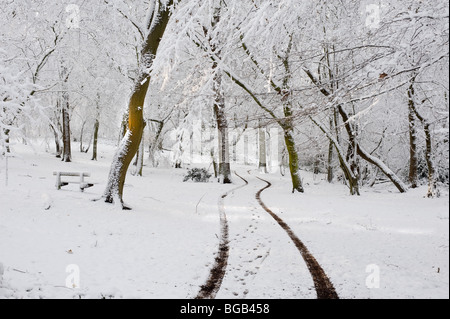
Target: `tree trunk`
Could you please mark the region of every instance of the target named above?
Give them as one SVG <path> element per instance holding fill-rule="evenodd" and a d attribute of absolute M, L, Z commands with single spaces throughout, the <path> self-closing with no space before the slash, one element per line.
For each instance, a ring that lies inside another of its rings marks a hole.
<path fill-rule="evenodd" d="M 157 128 L 156 135 L 152 143 L 150 143 L 149 148 L 149 159 L 153 167 L 156 167 L 157 165 L 155 156 L 157 151 L 161 151 L 163 147 L 161 138 L 165 123 L 164 121 L 153 120 L 149 120 L 149 124 L 148 125 L 150 130 L 152 130 L 153 125 L 151 125 L 151 123 L 155 123 L 157 124 Z"/>
<path fill-rule="evenodd" d="M 144 138 L 142 138 L 136 157 L 135 166 L 136 167 L 135 169 L 134 176 L 138 176 L 142 177 L 143 175 L 144 157 L 144 146 L 145 148 L 144 142 Z"/>
<path fill-rule="evenodd" d="M 228 123 L 225 112 L 224 98 L 219 91 L 217 87 L 215 87 L 216 97 L 214 108 L 218 129 L 219 155 L 219 181 L 224 184 L 228 184 L 232 183 L 231 178 L 230 154 L 229 147 L 230 146 L 229 139 L 229 134 Z M 221 88 L 221 81 L 216 78 L 215 83 Z"/>
<path fill-rule="evenodd" d="M 284 136 L 286 147 L 289 157 L 289 165 L 292 182 L 292 193 L 298 192 L 300 193 L 304 193 L 304 190 L 300 174 L 300 166 L 298 152 L 297 152 L 295 140 L 293 136 L 293 128 L 285 128 L 284 132 Z"/>
<path fill-rule="evenodd" d="M 292 76 L 290 66 L 289 59 L 293 44 L 293 38 L 291 34 L 285 57 L 281 58 L 284 68 L 285 74 L 283 80 L 283 85 L 279 93 L 281 96 L 281 100 L 283 103 L 283 109 L 285 118 L 282 123 L 282 127 L 284 131 L 285 141 L 289 157 L 289 164 L 293 187 L 293 194 L 297 191 L 304 194 L 304 190 L 300 174 L 300 161 L 294 138 L 294 128 L 292 107 L 290 82 Z"/>
<path fill-rule="evenodd" d="M 330 139 L 328 153 L 327 173 L 327 179 L 328 183 L 332 183 L 334 178 L 333 162 L 334 158 L 334 145 L 332 141 Z M 330 130 L 333 131 L 334 127 L 334 118 L 332 117 L 330 117 Z"/>
<path fill-rule="evenodd" d="M 431 128 L 431 124 L 418 112 L 414 98 L 414 87 L 415 77 L 412 78 L 410 88 L 408 92 L 409 96 L 409 104 L 410 108 L 414 113 L 421 123 L 423 124 L 426 141 L 425 159 L 427 164 L 428 174 L 428 188 L 427 197 L 430 198 L 439 197 L 439 193 L 437 189 L 436 175 L 436 171 L 435 166 L 433 160 L 433 150 Z"/>
<path fill-rule="evenodd" d="M 417 134 L 415 118 L 414 110 L 415 108 L 414 96 L 415 92 L 413 84 L 411 84 L 408 90 L 408 113 L 409 127 L 410 149 L 410 154 L 409 177 L 409 181 L 411 185 L 411 188 L 418 188 L 418 165 L 417 142 Z"/>
<path fill-rule="evenodd" d="M 124 114 L 122 118 L 120 133 L 119 138 L 119 144 L 125 136 L 127 132 L 129 119 L 129 115 L 128 112 Z"/>
<path fill-rule="evenodd" d="M 426 160 L 428 171 L 428 188 L 427 197 L 432 198 L 439 197 L 439 193 L 437 190 L 436 171 L 433 160 L 433 154 L 432 156 L 433 150 L 432 143 L 431 128 L 429 123 L 424 123 L 424 130 L 426 138 Z"/>
<path fill-rule="evenodd" d="M 71 162 L 72 158 L 71 149 L 71 140 L 70 117 L 70 102 L 68 89 L 68 85 L 67 85 L 70 74 L 67 68 L 64 64 L 64 61 L 62 61 L 62 69 L 61 73 L 62 83 L 62 97 L 61 101 L 62 105 L 62 120 L 63 148 L 62 161 L 67 163 Z"/>
<path fill-rule="evenodd" d="M 284 111 L 286 119 L 282 121 L 281 126 L 284 132 L 284 136 L 286 148 L 289 156 L 289 165 L 292 182 L 292 193 L 298 192 L 301 193 L 305 193 L 303 185 L 300 174 L 300 160 L 295 141 L 294 134 L 294 126 L 292 122 L 292 112 L 289 103 L 284 104 Z"/>
<path fill-rule="evenodd" d="M 169 0 L 166 6 L 162 5 L 160 0 L 155 0 L 148 15 L 150 18 L 146 23 L 148 33 L 141 50 L 141 63 L 138 77 L 131 95 L 128 110 L 128 128 L 126 133 L 113 160 L 108 180 L 108 184 L 104 196 L 106 202 L 121 204 L 124 209 L 130 209 L 123 205 L 123 191 L 127 172 L 130 165 L 140 146 L 145 126 L 143 115 L 144 104 L 150 82 L 151 70 L 152 65 L 171 15 L 171 7 L 173 1 Z"/>
<path fill-rule="evenodd" d="M 357 150 L 357 154 L 363 159 L 373 165 L 379 168 L 385 175 L 397 188 L 401 193 L 406 193 L 408 190 L 408 188 L 395 173 L 391 170 L 379 159 L 373 156 L 365 150 L 356 142 L 354 138 L 354 130 L 350 122 L 350 119 L 348 115 L 341 105 L 339 105 L 338 109 L 345 124 L 345 127 L 349 136 L 350 140 L 355 141 L 356 145 L 355 146 Z"/>
<path fill-rule="evenodd" d="M 350 119 L 347 113 L 342 106 L 338 104 L 337 109 L 345 124 L 345 127 L 351 142 L 353 141 L 356 142 L 355 146 L 357 150 L 357 154 L 362 158 L 373 165 L 377 167 L 388 177 L 401 193 L 406 193 L 408 189 L 397 175 L 393 172 L 379 159 L 373 156 L 369 153 L 364 150 L 356 141 L 355 135 L 355 131 L 350 121 Z M 304 68 L 304 71 L 307 75 L 320 91 L 323 95 L 329 97 L 331 94 L 327 89 L 322 86 L 321 82 L 316 79 L 310 70 Z"/>
<path fill-rule="evenodd" d="M 63 150 L 62 161 L 66 162 L 67 163 L 72 161 L 71 148 L 71 140 L 70 119 L 68 93 L 64 91 L 63 96 L 62 122 L 63 130 Z"/>
<path fill-rule="evenodd" d="M 322 131 L 328 138 L 331 144 L 335 147 L 340 163 L 340 165 L 349 184 L 350 194 L 353 195 L 360 195 L 358 178 L 355 176 L 350 164 L 344 157 L 343 150 L 339 143 L 337 139 L 333 137 L 331 133 L 326 130 L 320 123 L 315 120 L 310 116 L 310 118 L 316 126 L 318 126 Z"/>
<path fill-rule="evenodd" d="M 53 126 L 51 126 L 52 132 L 53 130 L 55 144 L 56 156 L 56 158 L 61 158 L 62 154 L 61 137 L 61 136 Z"/>
<path fill-rule="evenodd" d="M 80 153 L 85 153 L 85 148 L 84 150 L 83 143 L 84 131 L 86 124 L 87 121 L 83 121 L 83 122 L 80 133 Z"/>
<path fill-rule="evenodd" d="M 4 137 L 5 147 L 6 153 L 11 153 L 10 144 L 10 130 L 8 129 L 4 129 L 4 133 L 5 139 Z"/>
<path fill-rule="evenodd" d="M 267 162 L 267 157 L 266 136 L 266 132 L 265 128 L 260 127 L 259 130 L 259 169 L 261 173 L 266 174 L 268 173 Z"/>
<path fill-rule="evenodd" d="M 98 159 L 98 135 L 99 131 L 100 123 L 98 119 L 96 119 L 95 122 L 94 126 L 93 145 L 93 154 L 92 161 L 97 161 Z"/>
<path fill-rule="evenodd" d="M 214 172 L 214 176 L 217 180 L 219 177 L 219 168 L 217 162 L 216 149 L 216 145 L 214 142 L 215 140 L 216 142 L 215 129 L 216 129 L 214 126 L 210 132 L 210 140 L 212 143 L 208 146 L 210 146 L 209 152 L 211 159 Z"/>
<path fill-rule="evenodd" d="M 264 106 L 262 103 L 249 87 L 232 74 L 227 70 L 222 71 L 237 85 L 247 92 L 260 108 L 269 114 L 280 126 L 283 130 L 285 136 L 286 148 L 289 153 L 290 166 L 293 187 L 293 191 L 304 192 L 299 172 L 300 163 L 298 154 L 296 150 L 295 141 L 293 137 L 293 127 L 288 125 L 291 119 L 292 114 L 288 115 L 290 113 L 289 102 L 285 103 L 289 98 L 289 91 L 284 90 L 279 87 L 272 81 L 269 82 L 281 96 L 284 104 L 285 119 L 281 119 L 276 116 L 273 111 Z M 242 42 L 242 46 L 251 60 L 260 70 L 263 75 L 265 73 L 259 66 L 258 62 L 253 57 L 244 42 Z M 211 52 L 203 45 L 193 40 L 196 45 L 207 53 Z M 217 62 L 217 55 L 211 54 L 208 56 L 215 62 Z M 288 70 L 290 69 L 286 58 L 283 62 Z M 285 79 L 290 79 L 290 74 L 287 72 Z M 244 152 L 246 152 L 246 147 L 247 143 L 244 143 Z M 292 36 L 291 38 L 291 43 L 288 52 L 292 46 Z M 241 40 L 244 38 L 241 34 Z M 287 55 L 289 57 L 289 51 Z"/>
<path fill-rule="evenodd" d="M 214 112 L 217 122 L 219 142 L 219 183 L 228 184 L 232 183 L 231 178 L 230 153 L 229 131 L 225 108 L 225 98 L 223 93 L 222 80 L 222 71 L 218 67 L 218 62 L 214 60 L 212 67 L 214 73 L 213 84 L 213 91 L 215 96 L 214 101 Z M 221 15 L 221 2 L 214 8 L 214 12 L 212 24 L 212 28 L 214 29 L 220 21 Z M 217 44 L 213 42 L 211 35 L 209 38 L 209 43 L 211 50 L 215 55 L 220 57 L 221 53 L 217 48 Z M 208 30 L 205 29 L 205 35 L 208 35 Z"/>
<path fill-rule="evenodd" d="M 114 158 L 109 176 L 107 188 L 104 196 L 107 203 L 119 203 L 123 204 L 123 190 L 128 169 L 139 148 L 141 139 L 142 139 L 144 126 L 143 113 L 143 107 L 149 84 L 149 79 L 142 85 L 137 82 L 129 104 L 129 122 L 127 131 L 119 146 L 119 149 Z"/>

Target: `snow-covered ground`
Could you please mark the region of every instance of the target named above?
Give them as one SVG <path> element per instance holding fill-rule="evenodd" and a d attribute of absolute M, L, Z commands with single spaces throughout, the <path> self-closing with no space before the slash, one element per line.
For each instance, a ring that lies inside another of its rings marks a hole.
<path fill-rule="evenodd" d="M 90 161 L 90 155 L 74 152 L 74 163 L 62 163 L 38 144 L 34 149 L 20 145 L 14 145 L 14 157 L 9 159 L 8 186 L 5 185 L 5 163 L 1 162 L 0 183 L 0 298 L 195 298 L 208 277 L 215 260 L 220 240 L 220 220 L 218 202 L 222 195 L 245 183 L 235 175 L 234 185 L 182 183 L 185 170 L 145 168 L 143 178 L 128 176 L 124 196 L 125 202 L 134 209 L 126 212 L 96 199 L 100 198 L 105 187 L 114 147 L 100 144 L 98 163 Z M 361 197 L 350 197 L 344 185 L 327 183 L 319 177 L 304 173 L 307 194 L 290 194 L 289 179 L 276 173 L 260 176 L 274 184 L 262 194 L 262 200 L 289 225 L 299 238 L 305 243 L 329 276 L 341 298 L 449 298 L 449 192 L 444 189 L 442 198 L 431 200 L 423 197 L 427 190 L 421 188 L 402 195 L 388 185 L 379 185 L 372 189 L 364 189 Z M 267 185 L 256 178 L 258 172 L 251 167 L 235 167 L 236 171 L 250 183 L 230 194 L 224 201 L 229 227 L 230 253 L 227 271 L 217 298 L 316 298 L 313 282 L 299 253 L 284 231 L 258 204 L 254 194 Z M 89 172 L 95 186 L 81 193 L 75 183 L 56 191 L 54 171 Z"/>

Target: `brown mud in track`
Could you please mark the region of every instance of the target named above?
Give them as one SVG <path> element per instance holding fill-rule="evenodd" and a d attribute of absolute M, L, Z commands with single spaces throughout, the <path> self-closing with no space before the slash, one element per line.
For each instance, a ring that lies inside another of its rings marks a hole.
<path fill-rule="evenodd" d="M 223 281 L 228 263 L 229 253 L 229 228 L 225 208 L 224 201 L 229 195 L 242 188 L 247 186 L 249 184 L 247 180 L 235 173 L 239 178 L 243 180 L 245 184 L 234 189 L 221 196 L 219 200 L 219 206 L 221 230 L 221 238 L 219 247 L 219 251 L 215 260 L 215 264 L 211 270 L 206 284 L 202 286 L 200 291 L 195 299 L 214 299 L 219 291 Z"/>
<path fill-rule="evenodd" d="M 261 206 L 271 215 L 286 232 L 294 243 L 297 248 L 305 261 L 313 279 L 315 287 L 317 294 L 317 299 L 339 299 L 338 294 L 337 294 L 333 285 L 323 269 L 314 257 L 307 248 L 302 242 L 294 233 L 290 227 L 277 215 L 270 210 L 261 199 L 261 194 L 266 190 L 271 187 L 273 187 L 271 183 L 258 177 L 256 177 L 260 180 L 268 184 L 265 188 L 261 189 L 256 195 L 256 198 Z"/>

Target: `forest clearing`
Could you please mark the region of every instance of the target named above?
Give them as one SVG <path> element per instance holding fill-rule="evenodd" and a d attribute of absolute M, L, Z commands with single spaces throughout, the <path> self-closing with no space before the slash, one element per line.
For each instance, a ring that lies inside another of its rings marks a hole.
<path fill-rule="evenodd" d="M 192 1 L 176 0 L 27 0 L 4 3 L 0 12 L 0 114 L 0 299 L 427 299 L 449 299 L 449 0 L 426 2 L 415 0 L 345 0 L 340 2 L 320 0 L 226 0 Z"/>

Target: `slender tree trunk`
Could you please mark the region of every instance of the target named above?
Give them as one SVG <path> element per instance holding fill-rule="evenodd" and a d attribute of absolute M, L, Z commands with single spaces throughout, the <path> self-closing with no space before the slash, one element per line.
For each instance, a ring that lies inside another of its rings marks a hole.
<path fill-rule="evenodd" d="M 250 88 L 227 70 L 222 71 L 238 86 L 248 93 L 261 109 L 268 113 L 280 126 L 283 130 L 286 144 L 286 148 L 289 153 L 290 166 L 293 187 L 293 191 L 304 192 L 300 175 L 300 167 L 299 156 L 297 152 L 293 135 L 293 126 L 286 124 L 291 120 L 289 114 L 290 112 L 289 103 L 285 103 L 287 98 L 289 100 L 289 91 L 284 90 L 278 86 L 271 80 L 270 81 L 271 85 L 282 98 L 284 105 L 285 119 L 278 118 L 270 109 L 266 108 Z M 242 40 L 242 47 L 251 60 L 264 76 L 265 73 L 258 63 L 253 57 L 244 42 Z M 194 40 L 193 40 L 195 44 L 209 54 L 210 50 L 200 43 Z M 217 55 L 213 54 L 208 55 L 214 62 L 218 62 Z M 288 67 L 287 59 L 282 61 Z M 288 72 L 285 78 L 289 79 L 290 75 Z M 292 46 L 292 36 L 291 39 L 290 49 Z M 243 39 L 243 35 L 241 35 L 241 40 Z"/>
<path fill-rule="evenodd" d="M 418 111 L 415 101 L 414 96 L 415 94 L 414 89 L 415 77 L 411 81 L 411 86 L 408 92 L 409 96 L 409 104 L 410 108 L 414 113 L 421 123 L 423 123 L 426 142 L 425 159 L 427 164 L 428 174 L 428 188 L 427 197 L 430 198 L 439 197 L 439 193 L 437 189 L 436 171 L 433 159 L 433 147 L 432 136 L 431 125 Z"/>
<path fill-rule="evenodd" d="M 214 148 L 215 147 L 212 147 L 210 153 L 212 160 L 212 162 L 214 173 L 215 178 L 219 178 L 219 171 L 215 155 Z"/>
<path fill-rule="evenodd" d="M 50 127 L 54 135 L 55 147 L 56 154 L 56 158 L 61 158 L 62 152 L 61 139 L 61 135 L 57 128 L 56 128 L 52 125 L 50 125 Z"/>
<path fill-rule="evenodd" d="M 217 122 L 219 142 L 219 181 L 224 184 L 228 184 L 232 183 L 231 178 L 230 151 L 229 131 L 225 108 L 225 98 L 223 93 L 222 80 L 222 71 L 218 67 L 218 62 L 214 60 L 212 67 L 214 73 L 213 84 L 213 91 L 215 96 L 214 101 L 214 112 Z M 222 1 L 218 1 L 220 2 L 216 8 L 214 8 L 214 14 L 212 24 L 212 28 L 215 29 L 221 18 L 221 9 Z M 210 35 L 209 40 L 209 44 L 213 53 L 220 57 L 221 54 Z M 208 35 L 209 30 L 205 30 L 205 35 Z"/>
<path fill-rule="evenodd" d="M 283 79 L 283 85 L 280 92 L 278 93 L 282 95 L 283 109 L 285 118 L 282 126 L 284 131 L 285 141 L 289 157 L 289 164 L 293 187 L 293 193 L 297 192 L 304 193 L 304 190 L 300 174 L 300 160 L 294 137 L 294 128 L 292 107 L 290 82 L 292 77 L 289 59 L 293 44 L 293 39 L 291 34 L 288 47 L 286 51 L 286 56 L 281 59 L 284 67 L 285 75 Z"/>
<path fill-rule="evenodd" d="M 50 125 L 50 127 L 54 135 L 55 146 L 56 154 L 56 158 L 61 158 L 62 156 L 63 151 L 62 140 L 62 127 L 61 123 L 62 115 L 61 100 L 62 99 L 58 98 L 56 104 L 56 108 L 54 114 L 55 114 L 54 119 L 55 117 L 55 125 Z"/>
<path fill-rule="evenodd" d="M 265 128 L 261 127 L 259 129 L 259 169 L 261 173 L 266 174 L 268 173 L 267 162 L 267 157 L 266 136 L 266 132 Z"/>
<path fill-rule="evenodd" d="M 124 114 L 122 118 L 120 133 L 119 138 L 119 144 L 125 136 L 127 132 L 129 119 L 129 115 L 128 112 Z"/>
<path fill-rule="evenodd" d="M 150 125 L 150 121 L 157 124 L 157 130 L 156 135 L 152 143 L 150 143 L 149 148 L 149 159 L 153 167 L 157 167 L 156 158 L 156 152 L 162 150 L 162 143 L 161 138 L 163 130 L 165 125 L 164 121 L 153 120 L 149 120 L 149 124 L 148 125 L 150 129 L 150 131 L 153 125 Z"/>
<path fill-rule="evenodd" d="M 292 183 L 292 193 L 298 192 L 300 193 L 304 193 L 304 190 L 300 174 L 300 163 L 295 141 L 293 134 L 294 133 L 293 128 L 285 128 L 284 132 L 284 136 L 286 147 L 289 157 L 289 165 Z"/>
<path fill-rule="evenodd" d="M 142 138 L 139 148 L 137 153 L 136 158 L 135 164 L 136 168 L 134 175 L 142 177 L 143 175 L 144 157 L 144 146 L 145 148 L 144 142 L 144 138 Z"/>
<path fill-rule="evenodd" d="M 101 101 L 101 97 L 99 92 L 97 92 L 96 105 L 96 115 L 94 124 L 94 128 L 93 132 L 92 139 L 93 152 L 92 161 L 97 161 L 98 159 L 98 139 L 100 124 Z M 86 153 L 89 151 L 87 149 Z M 90 143 L 89 146 L 90 148 Z"/>
<path fill-rule="evenodd" d="M 337 108 L 342 119 L 345 124 L 345 128 L 348 134 L 350 140 L 356 142 L 355 146 L 357 150 L 356 153 L 362 158 L 373 165 L 379 168 L 391 181 L 397 188 L 401 193 L 406 193 L 408 189 L 398 176 L 391 170 L 379 159 L 373 156 L 368 152 L 363 149 L 356 141 L 355 135 L 355 131 L 353 127 L 349 117 L 347 113 L 342 106 L 343 105 L 338 105 Z M 331 94 L 314 76 L 308 69 L 304 68 L 306 74 L 317 87 L 323 95 L 329 97 Z"/>
<path fill-rule="evenodd" d="M 62 111 L 63 133 L 63 151 L 62 160 L 67 163 L 72 161 L 71 146 L 71 140 L 70 117 L 69 108 L 68 93 L 64 91 L 63 96 L 63 107 Z"/>
<path fill-rule="evenodd" d="M 10 130 L 8 129 L 4 129 L 4 134 L 5 138 L 4 140 L 6 147 L 5 146 L 6 150 L 6 153 L 11 153 L 10 144 Z"/>
<path fill-rule="evenodd" d="M 98 159 L 98 136 L 100 124 L 98 117 L 95 121 L 94 127 L 93 144 L 93 154 L 92 161 L 97 161 Z"/>
<path fill-rule="evenodd" d="M 216 98 L 214 108 L 214 112 L 216 117 L 218 129 L 219 155 L 219 179 L 221 183 L 230 185 L 231 181 L 230 150 L 229 149 L 230 144 L 229 141 L 229 134 L 228 123 L 224 109 L 225 109 L 224 97 L 223 97 L 222 93 L 218 91 L 216 86 L 215 90 L 216 94 Z M 219 81 L 216 77 L 215 82 L 221 88 L 221 80 Z"/>
<path fill-rule="evenodd" d="M 386 177 L 390 179 L 391 181 L 397 188 L 401 193 L 406 193 L 408 190 L 408 188 L 395 173 L 391 170 L 379 159 L 373 156 L 359 145 L 357 142 L 355 145 L 357 154 L 363 159 L 373 165 L 377 167 L 384 173 Z M 339 105 L 338 109 L 345 124 L 346 129 L 349 136 L 351 140 L 355 141 L 355 139 L 350 137 L 354 136 L 354 130 L 350 122 L 350 119 L 348 115 L 341 105 Z"/>
<path fill-rule="evenodd" d="M 70 116 L 70 102 L 68 89 L 68 85 L 67 85 L 70 73 L 68 71 L 67 67 L 65 66 L 63 60 L 62 70 L 61 72 L 63 92 L 62 93 L 62 124 L 63 144 L 63 148 L 62 161 L 67 163 L 72 161 L 71 144 L 71 139 Z"/>
<path fill-rule="evenodd" d="M 439 197 L 439 193 L 437 190 L 436 171 L 433 160 L 433 151 L 431 131 L 431 125 L 428 123 L 424 123 L 424 130 L 426 138 L 426 160 L 428 171 L 428 188 L 427 197 L 432 198 Z"/>
<path fill-rule="evenodd" d="M 283 121 L 282 125 L 281 125 L 284 132 L 284 137 L 286 148 L 289 158 L 289 167 L 291 176 L 292 186 L 292 193 L 298 192 L 300 193 L 304 193 L 303 183 L 301 178 L 300 171 L 300 160 L 294 136 L 294 127 L 291 121 L 291 116 L 292 116 L 290 108 L 284 107 L 285 114 L 287 119 Z"/>
<path fill-rule="evenodd" d="M 327 179 L 328 183 L 332 183 L 334 178 L 334 171 L 333 167 L 334 155 L 334 145 L 332 141 L 330 139 L 329 146 L 328 154 L 327 173 Z M 333 131 L 334 127 L 334 118 L 332 117 L 330 117 L 330 130 Z"/>
<path fill-rule="evenodd" d="M 328 183 L 332 183 L 334 179 L 334 170 L 333 166 L 334 154 L 334 148 L 332 142 L 330 142 L 329 145 L 328 153 L 327 172 L 327 179 Z"/>
<path fill-rule="evenodd" d="M 413 83 L 411 84 L 408 90 L 408 116 L 409 126 L 410 148 L 410 154 L 409 177 L 409 181 L 411 185 L 411 188 L 418 188 L 418 165 L 417 142 L 417 134 L 415 114 L 414 112 L 415 108 L 414 96 L 415 92 Z"/>
<path fill-rule="evenodd" d="M 150 71 L 157 53 L 159 46 L 169 21 L 171 14 L 171 6 L 174 2 L 169 0 L 166 6 L 163 6 L 160 0 L 155 0 L 152 4 L 149 14 L 150 19 L 146 23 L 146 38 L 142 46 L 140 71 L 131 96 L 128 109 L 128 129 L 113 160 L 109 176 L 108 183 L 104 196 L 106 202 L 121 204 L 124 209 L 130 209 L 123 205 L 123 191 L 127 172 L 130 165 L 140 146 L 145 126 L 143 115 L 144 104 L 149 86 L 151 76 Z"/>
<path fill-rule="evenodd" d="M 324 126 L 323 126 L 312 117 L 310 117 L 314 124 L 319 127 L 322 131 L 328 138 L 330 142 L 336 150 L 339 159 L 340 165 L 349 184 L 350 194 L 353 195 L 360 195 L 358 178 L 355 175 L 350 163 L 344 158 L 344 153 L 342 148 L 338 140 L 332 136 L 332 134 L 326 130 Z"/>
<path fill-rule="evenodd" d="M 359 146 L 357 140 L 357 132 L 356 134 L 357 129 L 353 126 L 352 127 L 352 132 L 350 136 L 349 134 L 349 143 L 346 158 L 346 162 L 350 164 L 352 175 L 356 180 L 356 183 L 359 183 L 360 177 L 360 173 L 358 161 L 358 152 Z M 351 185 L 355 183 L 350 176 L 346 176 L 348 181 L 349 181 Z"/>
<path fill-rule="evenodd" d="M 87 121 L 84 121 L 81 128 L 80 135 L 80 153 L 84 153 L 85 151 L 84 146 L 83 148 L 83 143 L 84 131 L 86 124 Z"/>

